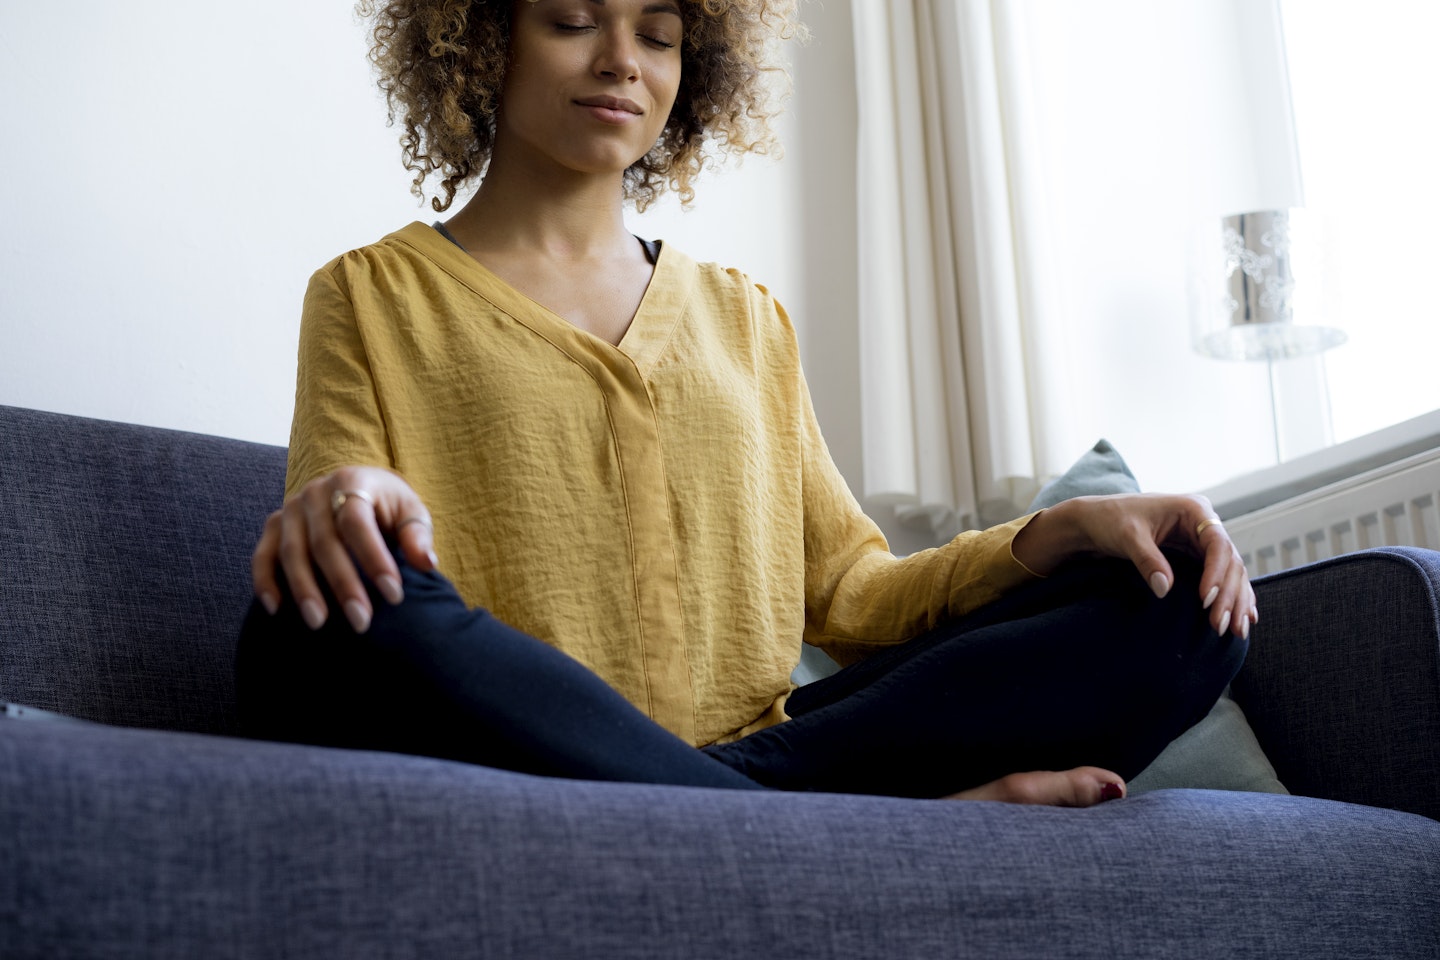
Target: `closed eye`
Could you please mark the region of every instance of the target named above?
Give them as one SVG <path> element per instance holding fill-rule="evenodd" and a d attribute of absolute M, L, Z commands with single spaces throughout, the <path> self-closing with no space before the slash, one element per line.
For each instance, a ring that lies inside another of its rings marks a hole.
<path fill-rule="evenodd" d="M 558 32 L 569 34 L 576 34 L 598 29 L 594 24 L 582 24 L 563 22 L 558 22 L 553 25 Z M 677 43 L 669 41 L 662 36 L 650 35 L 641 33 L 636 35 L 644 42 L 658 49 L 667 50 L 675 48 Z"/>

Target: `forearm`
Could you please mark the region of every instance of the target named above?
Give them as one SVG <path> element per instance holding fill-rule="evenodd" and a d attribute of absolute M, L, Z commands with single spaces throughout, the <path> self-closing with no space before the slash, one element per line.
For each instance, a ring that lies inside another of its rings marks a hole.
<path fill-rule="evenodd" d="M 1017 562 L 1011 548 L 1014 533 L 1025 521 L 1021 519 L 986 530 L 963 533 L 948 544 L 899 559 L 885 551 L 874 551 L 847 565 L 842 575 L 833 577 L 833 589 L 812 594 L 808 606 L 810 639 L 845 664 L 879 648 L 904 641 L 944 620 L 963 616 L 1031 579 L 1032 574 Z M 827 582 L 824 576 L 813 576 L 812 583 Z"/>

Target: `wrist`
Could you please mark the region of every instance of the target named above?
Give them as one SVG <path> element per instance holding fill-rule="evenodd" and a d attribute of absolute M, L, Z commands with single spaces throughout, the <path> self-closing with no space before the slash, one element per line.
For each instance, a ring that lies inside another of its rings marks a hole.
<path fill-rule="evenodd" d="M 1070 559 L 1088 552 L 1092 546 L 1080 520 L 1087 507 L 1084 498 L 1074 498 L 1045 509 L 1036 514 L 1015 537 L 1011 546 L 1012 555 L 1024 567 L 1039 576 L 1048 576 Z"/>

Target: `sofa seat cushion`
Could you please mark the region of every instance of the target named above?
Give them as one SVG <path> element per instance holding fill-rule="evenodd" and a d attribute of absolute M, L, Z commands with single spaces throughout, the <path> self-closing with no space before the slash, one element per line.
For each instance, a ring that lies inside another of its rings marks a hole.
<path fill-rule="evenodd" d="M 1440 921 L 1440 823 L 1416 815 L 1299 797 L 1170 789 L 1085 810 L 814 794 L 755 793 L 542 779 L 424 758 L 112 727 L 0 720 L 0 940 L 14 956 L 164 957 L 387 956 L 571 957 L 1151 957 L 1155 956 L 1432 957 Z"/>

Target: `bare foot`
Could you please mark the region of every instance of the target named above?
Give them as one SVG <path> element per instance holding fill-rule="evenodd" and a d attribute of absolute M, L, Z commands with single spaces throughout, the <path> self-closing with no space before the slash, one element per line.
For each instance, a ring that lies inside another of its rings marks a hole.
<path fill-rule="evenodd" d="M 944 798 L 951 800 L 982 800 L 1070 807 L 1089 807 L 1105 801 L 1125 797 L 1126 786 L 1118 775 L 1097 767 L 1080 767 L 1070 770 L 1057 772 L 1043 771 L 1016 773 L 991 782 Z"/>

